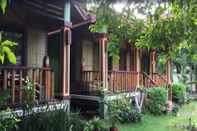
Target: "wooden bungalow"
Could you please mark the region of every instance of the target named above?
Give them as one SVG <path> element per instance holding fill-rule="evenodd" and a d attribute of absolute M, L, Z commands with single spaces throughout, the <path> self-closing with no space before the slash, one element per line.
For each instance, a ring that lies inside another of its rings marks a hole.
<path fill-rule="evenodd" d="M 3 104 L 9 105 L 15 107 L 20 107 L 24 100 L 25 95 L 24 94 L 23 87 L 25 83 L 27 76 L 29 80 L 34 82 L 35 86 L 34 93 L 34 98 L 38 105 L 42 103 L 49 103 L 54 104 L 62 102 L 66 105 L 69 105 L 70 98 L 69 87 L 70 56 L 71 34 L 72 20 L 78 18 L 71 16 L 71 12 L 75 14 L 79 14 L 77 7 L 71 6 L 70 1 L 64 0 L 60 0 L 56 1 L 52 0 L 44 1 L 46 0 L 18 0 L 14 1 L 10 1 L 7 10 L 5 14 L 0 14 L 0 30 L 2 33 L 2 39 L 7 39 L 17 43 L 18 45 L 12 49 L 15 54 L 18 62 L 14 65 L 6 61 L 2 64 L 0 64 L 0 94 L 6 90 L 9 90 L 11 98 Z"/>
<path fill-rule="evenodd" d="M 107 45 L 108 41 L 107 34 L 103 33 L 93 33 L 89 31 L 89 25 L 94 23 L 94 18 L 88 22 L 81 22 L 81 24 L 77 24 L 72 26 L 72 43 L 70 47 L 70 88 L 71 104 L 74 109 L 87 111 L 89 109 L 94 109 L 100 106 L 103 108 L 103 104 L 99 105 L 100 101 L 104 98 L 109 99 L 114 99 L 114 96 L 118 96 L 122 94 L 127 94 L 132 97 L 136 95 L 136 90 L 142 86 L 146 88 L 168 86 L 171 82 L 171 64 L 169 61 L 166 65 L 166 72 L 163 74 L 158 73 L 156 68 L 157 60 L 157 52 L 155 51 L 148 52 L 147 50 L 137 49 L 133 44 L 129 43 L 122 43 L 121 46 L 119 56 L 120 58 L 118 62 L 109 57 L 107 50 Z M 102 91 L 106 94 L 103 97 Z M 83 13 L 87 14 L 81 9 Z"/>
<path fill-rule="evenodd" d="M 39 103 L 54 103 L 63 102 L 69 105 L 70 99 L 71 97 L 75 104 L 77 101 L 86 100 L 94 101 L 100 98 L 99 93 L 103 88 L 108 92 L 107 95 L 111 96 L 114 92 L 125 93 L 131 93 L 141 86 L 149 88 L 155 86 L 162 86 L 169 83 L 171 80 L 170 71 L 171 73 L 170 63 L 167 64 L 167 73 L 162 75 L 156 72 L 156 60 L 157 56 L 156 52 L 149 52 L 135 48 L 132 44 L 126 43 L 122 44 L 120 51 L 120 58 L 119 62 L 116 62 L 108 56 L 107 47 L 107 34 L 97 34 L 89 32 L 89 25 L 95 22 L 96 18 L 88 13 L 84 10 L 85 4 L 72 0 L 47 0 L 23 0 L 17 1 L 11 1 L 9 8 L 5 15 L 0 14 L 0 30 L 3 34 L 2 38 L 14 41 L 19 44 L 14 49 L 17 59 L 17 64 L 13 65 L 7 62 L 0 64 L 0 93 L 10 88 L 11 99 L 6 103 L 12 106 L 20 105 L 23 101 L 23 96 L 24 96 L 22 88 L 24 84 L 24 78 L 28 77 L 31 80 L 35 82 L 35 100 Z"/>

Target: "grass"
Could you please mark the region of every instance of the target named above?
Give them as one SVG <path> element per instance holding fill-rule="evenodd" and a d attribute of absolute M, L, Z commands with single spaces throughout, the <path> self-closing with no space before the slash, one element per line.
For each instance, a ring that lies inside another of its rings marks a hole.
<path fill-rule="evenodd" d="M 176 116 L 170 115 L 156 116 L 148 115 L 144 115 L 143 121 L 141 123 L 133 124 L 121 125 L 119 129 L 121 130 L 119 131 L 184 131 L 186 130 L 181 127 L 188 125 L 190 116 L 193 124 L 194 123 L 197 127 L 197 102 L 194 102 L 187 104 L 182 107 L 181 108 L 177 114 Z"/>

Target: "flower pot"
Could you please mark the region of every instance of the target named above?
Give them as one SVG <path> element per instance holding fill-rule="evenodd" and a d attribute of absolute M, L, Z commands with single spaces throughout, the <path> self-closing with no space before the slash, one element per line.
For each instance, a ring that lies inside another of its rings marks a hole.
<path fill-rule="evenodd" d="M 118 128 L 116 127 L 110 127 L 110 131 L 118 131 Z"/>

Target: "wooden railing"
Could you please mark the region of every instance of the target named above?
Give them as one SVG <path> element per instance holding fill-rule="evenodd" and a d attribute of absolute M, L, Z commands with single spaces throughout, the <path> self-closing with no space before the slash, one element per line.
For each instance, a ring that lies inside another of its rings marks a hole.
<path fill-rule="evenodd" d="M 140 85 L 144 86 L 145 88 L 149 88 L 158 86 L 155 82 L 154 80 L 153 82 L 153 80 L 149 75 L 144 72 L 143 72 L 141 73 L 140 74 Z"/>
<path fill-rule="evenodd" d="M 10 92 L 10 98 L 7 102 L 6 104 L 15 105 L 21 105 L 25 98 L 24 89 L 23 90 L 24 87 L 26 78 L 27 78 L 34 83 L 34 94 L 35 96 L 34 97 L 35 101 L 40 102 L 48 101 L 52 99 L 53 99 L 54 78 L 54 74 L 51 68 L 45 68 L 25 67 L 4 67 L 0 66 L 0 93 L 1 93 L 7 90 Z"/>
<path fill-rule="evenodd" d="M 167 81 L 166 82 L 165 76 L 160 75 L 155 73 L 153 76 L 149 75 L 144 72 L 126 71 L 109 71 L 108 74 L 108 91 L 111 92 L 125 92 L 134 91 L 137 87 L 137 86 L 142 86 L 146 88 L 157 87 L 166 85 Z M 101 77 L 101 73 L 98 71 L 83 71 L 82 74 L 82 78 L 80 90 L 86 92 L 88 92 L 88 94 L 94 94 L 94 92 L 98 91 L 99 88 L 102 87 Z M 138 77 L 139 79 L 139 85 L 138 84 Z"/>
<path fill-rule="evenodd" d="M 152 76 L 151 76 L 155 83 L 159 86 L 161 86 L 168 85 L 167 76 L 166 75 L 162 75 L 158 73 L 153 73 Z"/>
<path fill-rule="evenodd" d="M 108 76 L 109 80 L 108 78 L 108 83 L 109 91 L 114 92 L 118 91 L 119 92 L 123 92 L 134 91 L 136 89 L 137 85 L 137 78 L 139 73 L 134 71 L 109 71 Z"/>
<path fill-rule="evenodd" d="M 137 86 L 137 75 L 140 73 L 129 71 L 109 71 L 108 74 L 108 91 L 113 92 L 126 92 L 135 90 Z M 101 73 L 98 71 L 83 71 L 82 74 L 81 89 L 78 90 L 81 90 L 83 92 L 87 92 L 93 94 L 99 90 L 99 88 L 102 88 Z"/>
<path fill-rule="evenodd" d="M 87 93 L 93 93 L 97 91 L 99 87 L 103 86 L 100 84 L 102 84 L 101 81 L 101 73 L 98 71 L 84 71 L 83 70 L 81 79 L 81 83 L 80 87 L 81 86 L 79 90 L 84 93 L 84 92 Z"/>

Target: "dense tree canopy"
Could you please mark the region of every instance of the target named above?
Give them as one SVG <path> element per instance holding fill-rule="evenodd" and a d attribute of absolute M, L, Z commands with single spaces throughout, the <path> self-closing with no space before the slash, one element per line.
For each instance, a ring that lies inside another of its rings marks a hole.
<path fill-rule="evenodd" d="M 97 17 L 97 23 L 90 27 L 92 32 L 100 32 L 102 28 L 107 28 L 107 30 L 110 35 L 109 40 L 109 50 L 110 54 L 117 54 L 116 48 L 118 48 L 120 43 L 125 40 L 131 43 L 135 43 L 136 46 L 140 48 L 145 48 L 151 50 L 156 50 L 166 55 L 166 57 L 175 59 L 182 49 L 187 49 L 193 60 L 196 60 L 196 55 L 195 48 L 196 50 L 197 16 L 197 0 L 177 0 L 165 2 L 159 1 L 147 1 L 147 0 L 136 3 L 137 2 L 131 0 L 125 1 L 124 7 L 121 12 L 117 12 L 114 6 L 118 1 L 111 1 L 101 0 L 96 2 L 98 5 L 95 12 Z M 134 13 L 137 8 L 140 13 L 146 16 L 146 19 L 138 19 Z"/>

